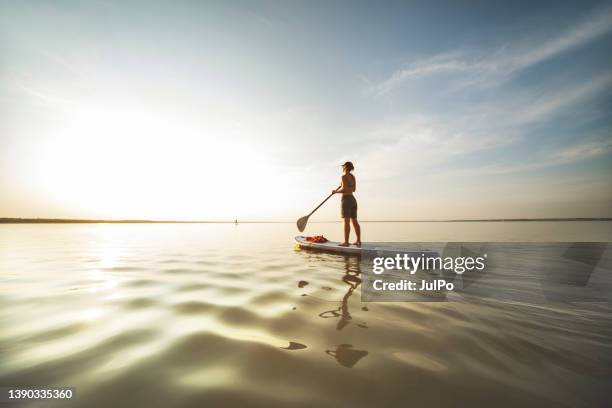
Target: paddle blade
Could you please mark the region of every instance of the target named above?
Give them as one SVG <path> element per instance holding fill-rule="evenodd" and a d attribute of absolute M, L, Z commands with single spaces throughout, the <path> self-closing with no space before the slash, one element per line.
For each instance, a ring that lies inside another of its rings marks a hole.
<path fill-rule="evenodd" d="M 300 232 L 303 232 L 306 226 L 309 216 L 304 216 L 297 220 L 297 227 Z"/>

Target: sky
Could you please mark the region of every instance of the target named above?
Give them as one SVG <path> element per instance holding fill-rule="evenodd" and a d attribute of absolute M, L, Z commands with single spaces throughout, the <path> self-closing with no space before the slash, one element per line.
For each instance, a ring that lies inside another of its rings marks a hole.
<path fill-rule="evenodd" d="M 203 1 L 104 1 L 81 2 L 63 1 L 0 1 L 0 217 L 214 220 L 293 220 L 311 211 L 339 182 L 341 164 L 348 159 L 355 163 L 360 220 L 394 220 L 571 217 L 612 217 L 612 2 L 593 1 L 400 1 Z M 339 199 L 334 197 L 312 220 L 339 219 Z"/>

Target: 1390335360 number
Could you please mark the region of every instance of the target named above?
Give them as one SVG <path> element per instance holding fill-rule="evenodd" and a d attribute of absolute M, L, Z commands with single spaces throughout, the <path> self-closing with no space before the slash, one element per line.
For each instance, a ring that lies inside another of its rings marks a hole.
<path fill-rule="evenodd" d="M 74 388 L 70 387 L 0 387 L 0 402 L 5 402 L 29 400 L 70 400 L 75 396 Z"/>

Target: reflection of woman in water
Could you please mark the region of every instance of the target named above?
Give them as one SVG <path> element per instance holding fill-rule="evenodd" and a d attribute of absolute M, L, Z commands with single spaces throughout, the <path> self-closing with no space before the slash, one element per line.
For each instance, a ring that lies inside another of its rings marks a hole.
<path fill-rule="evenodd" d="M 360 226 L 357 220 L 357 202 L 353 194 L 356 189 L 356 177 L 350 172 L 354 170 L 353 163 L 347 161 L 342 166 L 343 173 L 340 187 L 332 191 L 332 193 L 342 193 L 341 206 L 341 216 L 344 220 L 344 242 L 339 245 L 342 246 L 349 246 L 350 224 L 352 222 L 357 238 L 354 244 L 359 247 L 361 246 L 361 233 Z"/>
<path fill-rule="evenodd" d="M 360 264 L 361 258 L 347 256 L 344 258 L 345 264 L 345 273 L 342 279 L 349 287 L 342 299 L 341 305 L 336 309 L 321 313 L 319 317 L 341 317 L 337 325 L 337 330 L 341 330 L 347 325 L 352 318 L 349 311 L 348 302 L 354 290 L 358 288 L 361 283 L 360 274 Z M 356 364 L 364 357 L 368 355 L 368 351 L 356 349 L 350 344 L 338 344 L 334 350 L 326 350 L 325 353 L 331 356 L 341 365 L 348 368 L 352 368 Z M 361 328 L 366 326 L 359 325 Z"/>
<path fill-rule="evenodd" d="M 342 281 L 350 286 L 342 299 L 341 304 L 337 309 L 327 311 L 318 315 L 323 318 L 334 317 L 341 317 L 337 325 L 337 330 L 342 330 L 349 322 L 352 318 L 349 311 L 348 305 L 348 301 L 354 291 L 361 283 L 360 275 L 359 258 L 346 256 L 345 259 L 345 268 L 346 266 L 345 274 L 342 278 Z"/>

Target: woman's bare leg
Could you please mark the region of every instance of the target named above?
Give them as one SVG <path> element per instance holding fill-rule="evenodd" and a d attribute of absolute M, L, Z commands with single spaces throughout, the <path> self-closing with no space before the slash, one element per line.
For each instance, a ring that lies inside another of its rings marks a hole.
<path fill-rule="evenodd" d="M 349 246 L 350 225 L 350 218 L 346 217 L 348 218 L 344 218 L 344 242 L 339 245 L 341 246 Z"/>
<path fill-rule="evenodd" d="M 356 218 L 352 218 L 351 220 L 353 224 L 353 225 L 357 238 L 355 245 L 360 246 L 361 246 L 361 235 L 360 226 L 357 219 Z M 348 240 L 348 235 L 347 238 Z"/>

